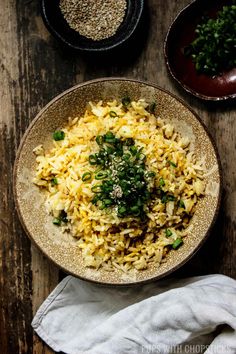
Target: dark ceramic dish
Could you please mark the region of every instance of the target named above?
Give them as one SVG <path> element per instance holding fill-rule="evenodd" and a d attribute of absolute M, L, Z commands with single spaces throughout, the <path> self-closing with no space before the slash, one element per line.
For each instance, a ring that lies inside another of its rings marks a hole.
<path fill-rule="evenodd" d="M 164 50 L 167 66 L 173 78 L 188 92 L 202 99 L 216 101 L 236 98 L 236 68 L 226 72 L 221 75 L 214 78 L 196 72 L 192 59 L 184 55 L 184 48 L 192 42 L 195 36 L 195 31 L 196 25 L 201 21 L 203 14 L 213 18 L 219 10 L 225 5 L 230 5 L 233 1 L 225 0 L 196 0 L 183 9 L 173 22 L 167 34 L 164 46 Z"/>
<path fill-rule="evenodd" d="M 122 44 L 132 36 L 139 23 L 143 10 L 143 0 L 127 0 L 127 7 L 125 17 L 122 23 L 118 29 L 115 35 L 106 39 L 98 41 L 94 41 L 83 36 L 82 36 L 77 32 L 69 27 L 60 10 L 59 5 L 59 0 L 41 0 L 41 9 L 42 17 L 47 28 L 55 38 L 59 40 L 64 44 L 73 49 L 90 52 L 106 51 L 114 48 Z"/>

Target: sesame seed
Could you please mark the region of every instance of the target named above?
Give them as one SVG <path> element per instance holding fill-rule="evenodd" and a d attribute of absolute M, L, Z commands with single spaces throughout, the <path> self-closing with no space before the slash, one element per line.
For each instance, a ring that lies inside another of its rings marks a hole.
<path fill-rule="evenodd" d="M 127 5 L 126 0 L 60 0 L 60 9 L 65 19 L 71 28 L 78 32 L 83 36 L 91 39 L 97 41 L 108 38 L 112 36 L 116 33 L 124 18 Z"/>

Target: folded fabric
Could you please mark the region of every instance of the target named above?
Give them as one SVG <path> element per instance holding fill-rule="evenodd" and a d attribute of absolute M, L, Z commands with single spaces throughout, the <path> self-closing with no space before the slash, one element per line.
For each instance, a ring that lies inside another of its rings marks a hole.
<path fill-rule="evenodd" d="M 236 281 L 223 275 L 211 275 L 209 276 L 197 277 L 181 280 L 164 280 L 143 286 L 128 288 L 111 288 L 85 282 L 71 276 L 66 277 L 55 289 L 41 306 L 33 319 L 32 326 L 39 336 L 51 347 L 56 351 L 61 351 L 68 354 L 120 354 L 159 353 L 163 354 L 180 353 L 236 354 Z M 218 333 L 214 332 L 218 328 Z"/>

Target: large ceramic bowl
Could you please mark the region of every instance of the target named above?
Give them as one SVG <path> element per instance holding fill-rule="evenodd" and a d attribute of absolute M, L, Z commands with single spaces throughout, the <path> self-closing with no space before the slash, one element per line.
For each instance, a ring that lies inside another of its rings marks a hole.
<path fill-rule="evenodd" d="M 105 284 L 121 285 L 145 282 L 165 276 L 178 268 L 193 256 L 206 238 L 216 218 L 219 206 L 221 181 L 219 162 L 215 146 L 201 121 L 189 107 L 171 94 L 152 84 L 133 80 L 116 78 L 105 78 L 84 83 L 71 88 L 55 98 L 44 108 L 40 112 L 32 122 L 25 134 L 20 145 L 15 163 L 14 176 L 14 190 L 16 204 L 21 221 L 27 233 L 40 249 L 47 256 L 56 264 L 67 272 L 84 279 Z M 195 213 L 191 221 L 191 228 L 182 247 L 175 251 L 171 251 L 168 255 L 165 262 L 160 267 L 152 266 L 145 270 L 125 274 L 117 270 L 110 272 L 86 268 L 73 238 L 61 233 L 59 227 L 52 225 L 51 216 L 47 215 L 44 204 L 44 195 L 32 182 L 36 165 L 35 158 L 33 151 L 34 147 L 42 143 L 47 150 L 52 144 L 52 132 L 65 125 L 68 117 L 72 117 L 83 113 L 88 101 L 107 100 L 115 98 L 120 99 L 128 94 L 134 100 L 143 98 L 151 102 L 156 101 L 158 116 L 173 123 L 177 131 L 191 139 L 191 146 L 199 159 L 205 157 L 207 167 L 209 174 L 206 178 L 206 194 L 199 202 Z"/>

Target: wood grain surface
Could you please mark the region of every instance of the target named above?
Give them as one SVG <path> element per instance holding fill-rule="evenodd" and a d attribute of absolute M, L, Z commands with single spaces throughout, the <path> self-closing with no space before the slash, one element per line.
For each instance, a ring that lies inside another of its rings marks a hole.
<path fill-rule="evenodd" d="M 83 81 L 104 76 L 121 76 L 152 81 L 174 93 L 189 103 L 200 116 L 209 129 L 218 147 L 223 169 L 224 189 L 220 213 L 217 223 L 208 240 L 190 262 L 173 275 L 182 276 L 221 273 L 236 278 L 236 267 L 235 263 L 236 249 L 235 223 L 236 217 L 236 164 L 235 159 L 236 137 L 236 102 L 218 103 L 206 103 L 190 96 L 174 83 L 167 72 L 163 54 L 163 42 L 169 25 L 180 9 L 189 3 L 189 0 L 146 0 L 145 15 L 140 30 L 132 44 L 118 52 L 107 55 L 87 56 L 67 50 L 54 40 L 45 28 L 41 19 L 39 1 L 19 0 L 0 0 L 0 78 L 1 82 L 0 101 L 0 248 L 1 267 L 0 272 L 0 354 L 30 353 L 43 354 L 53 353 L 32 331 L 31 322 L 34 313 L 64 275 L 60 270 L 53 265 L 32 245 L 21 227 L 14 205 L 12 187 L 12 172 L 16 151 L 22 136 L 30 122 L 39 110 L 54 96 L 73 85 Z"/>

